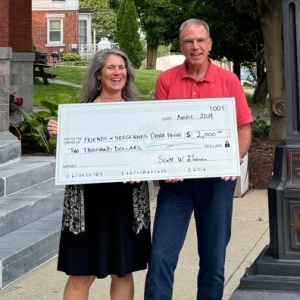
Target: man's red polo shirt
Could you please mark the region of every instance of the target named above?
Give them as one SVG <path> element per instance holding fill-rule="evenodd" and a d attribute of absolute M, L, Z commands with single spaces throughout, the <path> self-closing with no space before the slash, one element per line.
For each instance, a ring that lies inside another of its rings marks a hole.
<path fill-rule="evenodd" d="M 160 100 L 189 99 L 213 98 L 230 97 L 234 97 L 235 99 L 237 120 L 237 125 L 240 126 L 247 124 L 253 121 L 253 119 L 248 106 L 243 88 L 237 76 L 233 73 L 217 66 L 209 59 L 209 67 L 205 76 L 201 80 L 196 81 L 188 75 L 185 62 L 178 66 L 176 66 L 161 73 L 157 79 L 155 91 L 155 99 Z"/>

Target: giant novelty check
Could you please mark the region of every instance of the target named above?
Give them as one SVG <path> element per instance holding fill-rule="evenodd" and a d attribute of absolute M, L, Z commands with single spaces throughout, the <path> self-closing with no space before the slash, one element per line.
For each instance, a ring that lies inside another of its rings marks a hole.
<path fill-rule="evenodd" d="M 213 99 L 151 101 L 140 101 L 113 103 L 65 104 L 59 105 L 58 123 L 59 127 L 57 140 L 56 185 L 107 182 L 122 182 L 132 180 L 157 180 L 171 178 L 194 178 L 232 176 L 240 176 L 240 167 L 235 106 L 234 98 L 217 98 Z"/>

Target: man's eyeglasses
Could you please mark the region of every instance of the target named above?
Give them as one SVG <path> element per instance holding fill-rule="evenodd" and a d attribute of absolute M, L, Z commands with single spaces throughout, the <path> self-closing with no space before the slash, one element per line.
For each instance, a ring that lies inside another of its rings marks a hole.
<path fill-rule="evenodd" d="M 205 43 L 209 38 L 209 37 L 205 38 L 201 38 L 193 40 L 189 39 L 183 40 L 182 42 L 185 46 L 190 47 L 195 44 L 193 43 L 196 42 L 199 46 Z"/>

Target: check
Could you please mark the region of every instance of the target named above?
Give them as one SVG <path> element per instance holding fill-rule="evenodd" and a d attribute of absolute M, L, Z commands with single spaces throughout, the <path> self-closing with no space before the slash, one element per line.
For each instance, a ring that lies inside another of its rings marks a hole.
<path fill-rule="evenodd" d="M 235 106 L 234 98 L 217 98 L 213 99 L 151 101 L 142 101 L 111 103 L 67 104 L 59 105 L 58 124 L 56 172 L 56 185 L 107 182 L 120 182 L 132 180 L 156 180 L 170 178 L 194 178 L 232 176 L 240 176 L 240 168 Z"/>

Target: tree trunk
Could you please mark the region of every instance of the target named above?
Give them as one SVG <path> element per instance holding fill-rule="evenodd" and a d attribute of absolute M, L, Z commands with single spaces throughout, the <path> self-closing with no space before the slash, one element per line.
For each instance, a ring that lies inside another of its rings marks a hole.
<path fill-rule="evenodd" d="M 233 63 L 233 71 L 238 77 L 240 80 L 241 65 L 240 61 L 234 60 Z"/>
<path fill-rule="evenodd" d="M 264 37 L 264 55 L 267 71 L 267 82 L 269 94 L 270 106 L 270 129 L 269 138 L 280 141 L 285 139 L 286 135 L 285 99 L 284 92 L 284 82 L 283 53 L 282 30 L 282 0 L 267 0 L 266 4 L 268 8 L 266 13 L 261 18 L 261 24 Z"/>
<path fill-rule="evenodd" d="M 152 46 L 147 43 L 147 67 L 145 68 L 149 69 L 156 70 L 156 62 L 158 50 L 158 45 Z"/>
<path fill-rule="evenodd" d="M 258 78 L 257 85 L 254 92 L 251 100 L 251 104 L 256 105 L 265 105 L 268 94 L 267 75 L 264 71 L 263 75 Z"/>
<path fill-rule="evenodd" d="M 257 84 L 252 98 L 252 102 L 251 103 L 255 105 L 265 105 L 267 99 L 268 93 L 267 74 L 265 70 L 265 62 L 263 58 L 263 55 L 258 55 L 256 58 L 256 69 L 257 73 L 256 74 L 257 80 Z"/>

